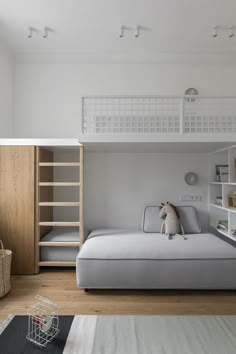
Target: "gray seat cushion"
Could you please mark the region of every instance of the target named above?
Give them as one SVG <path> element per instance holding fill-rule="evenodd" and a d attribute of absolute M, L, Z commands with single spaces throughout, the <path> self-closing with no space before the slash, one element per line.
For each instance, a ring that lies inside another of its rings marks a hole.
<path fill-rule="evenodd" d="M 177 206 L 180 214 L 180 221 L 183 226 L 185 233 L 188 234 L 201 233 L 201 226 L 199 222 L 196 208 L 192 206 Z M 142 227 L 143 232 L 150 233 L 158 233 L 161 231 L 161 227 L 163 220 L 160 219 L 159 214 L 160 210 L 160 206 L 147 206 L 144 210 L 143 218 Z"/>
<path fill-rule="evenodd" d="M 141 231 L 119 230 L 95 230 L 89 236 L 78 255 L 76 260 L 77 268 L 77 287 L 92 288 L 160 289 L 236 289 L 236 248 L 213 235 L 208 233 L 204 234 L 189 234 L 186 241 L 174 240 L 170 240 L 164 235 L 153 233 L 146 234 Z"/>

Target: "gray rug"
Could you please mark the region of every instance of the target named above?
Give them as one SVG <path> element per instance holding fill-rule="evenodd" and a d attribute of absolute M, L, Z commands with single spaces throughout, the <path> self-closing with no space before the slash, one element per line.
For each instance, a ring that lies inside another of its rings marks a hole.
<path fill-rule="evenodd" d="M 73 316 L 60 316 L 60 333 L 48 347 L 41 350 L 26 341 L 25 336 L 27 329 L 27 316 L 16 316 L 0 336 L 0 353 L 17 353 L 34 353 L 47 352 L 51 354 L 57 353 L 72 354 L 236 354 L 236 316 Z"/>

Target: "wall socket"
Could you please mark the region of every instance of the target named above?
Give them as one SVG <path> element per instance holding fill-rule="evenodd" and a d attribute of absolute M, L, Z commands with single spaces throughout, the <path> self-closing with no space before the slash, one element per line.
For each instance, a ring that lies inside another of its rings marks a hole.
<path fill-rule="evenodd" d="M 202 195 L 196 194 L 184 194 L 180 196 L 180 200 L 183 201 L 199 202 L 202 200 Z"/>

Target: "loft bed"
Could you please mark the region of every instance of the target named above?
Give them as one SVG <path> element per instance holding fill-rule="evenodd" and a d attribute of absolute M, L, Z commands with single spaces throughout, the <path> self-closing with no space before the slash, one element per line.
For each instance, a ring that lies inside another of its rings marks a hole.
<path fill-rule="evenodd" d="M 236 155 L 236 148 L 229 146 L 236 143 L 236 97 L 168 96 L 92 96 L 82 98 L 82 133 L 79 139 L 89 148 L 100 151 L 179 152 L 198 152 L 211 153 L 217 151 L 212 159 L 213 163 L 211 168 L 213 172 L 216 163 L 228 164 L 230 171 L 228 180 L 223 183 L 216 182 L 211 171 L 211 182 L 209 188 L 210 233 L 198 234 L 189 233 L 189 239 L 184 247 L 196 247 L 195 260 L 186 248 L 186 254 L 190 255 L 190 259 L 180 258 L 184 255 L 177 250 L 175 261 L 168 259 L 169 254 L 167 249 L 167 259 L 153 260 L 148 259 L 144 268 L 140 265 L 146 263 L 141 249 L 137 249 L 141 244 L 149 248 L 145 255 L 152 254 L 153 246 L 165 248 L 165 241 L 159 237 L 159 230 L 148 234 L 140 230 L 133 232 L 114 230 L 96 230 L 89 236 L 77 258 L 77 281 L 78 287 L 87 288 L 181 288 L 214 289 L 236 289 L 236 284 L 234 277 L 236 255 L 235 248 L 236 234 L 232 235 L 231 227 L 236 232 L 236 208 L 229 208 L 227 200 L 227 193 L 232 192 L 233 185 L 236 185 L 235 163 Z M 126 247 L 131 250 L 130 244 L 135 244 L 138 259 L 129 259 L 130 255 L 125 254 Z M 217 225 L 218 219 L 228 219 L 228 230 L 219 232 Z M 223 194 L 222 206 L 216 205 L 216 197 Z M 93 254 L 93 243 L 98 251 Z M 184 244 L 179 242 L 179 248 Z M 195 280 L 190 280 L 193 275 Z"/>
<path fill-rule="evenodd" d="M 142 230 L 94 230 L 88 237 L 77 257 L 77 286 L 86 290 L 91 289 L 206 289 L 236 289 L 236 248 L 211 233 L 201 233 L 196 210 L 193 206 L 179 206 L 180 218 L 187 236 L 187 240 L 169 240 L 166 235 L 160 234 L 161 223 L 159 217 L 159 206 L 145 207 Z"/>

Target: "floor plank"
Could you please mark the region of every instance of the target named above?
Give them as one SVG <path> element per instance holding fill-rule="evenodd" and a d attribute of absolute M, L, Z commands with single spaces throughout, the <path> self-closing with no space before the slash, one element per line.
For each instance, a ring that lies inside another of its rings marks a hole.
<path fill-rule="evenodd" d="M 34 299 L 37 294 L 44 296 L 58 303 L 59 307 L 59 313 L 71 315 L 76 314 L 102 314 L 106 315 L 117 314 L 171 315 L 202 314 L 236 314 L 236 293 L 232 291 L 203 291 L 149 290 L 145 291 L 137 290 L 94 290 L 87 293 L 80 289 L 77 289 L 74 270 L 65 269 L 67 270 L 43 270 L 40 274 L 31 276 L 22 276 L 20 275 L 12 276 L 12 289 L 10 293 L 0 300 L 0 321 L 10 314 L 26 314 Z"/>

